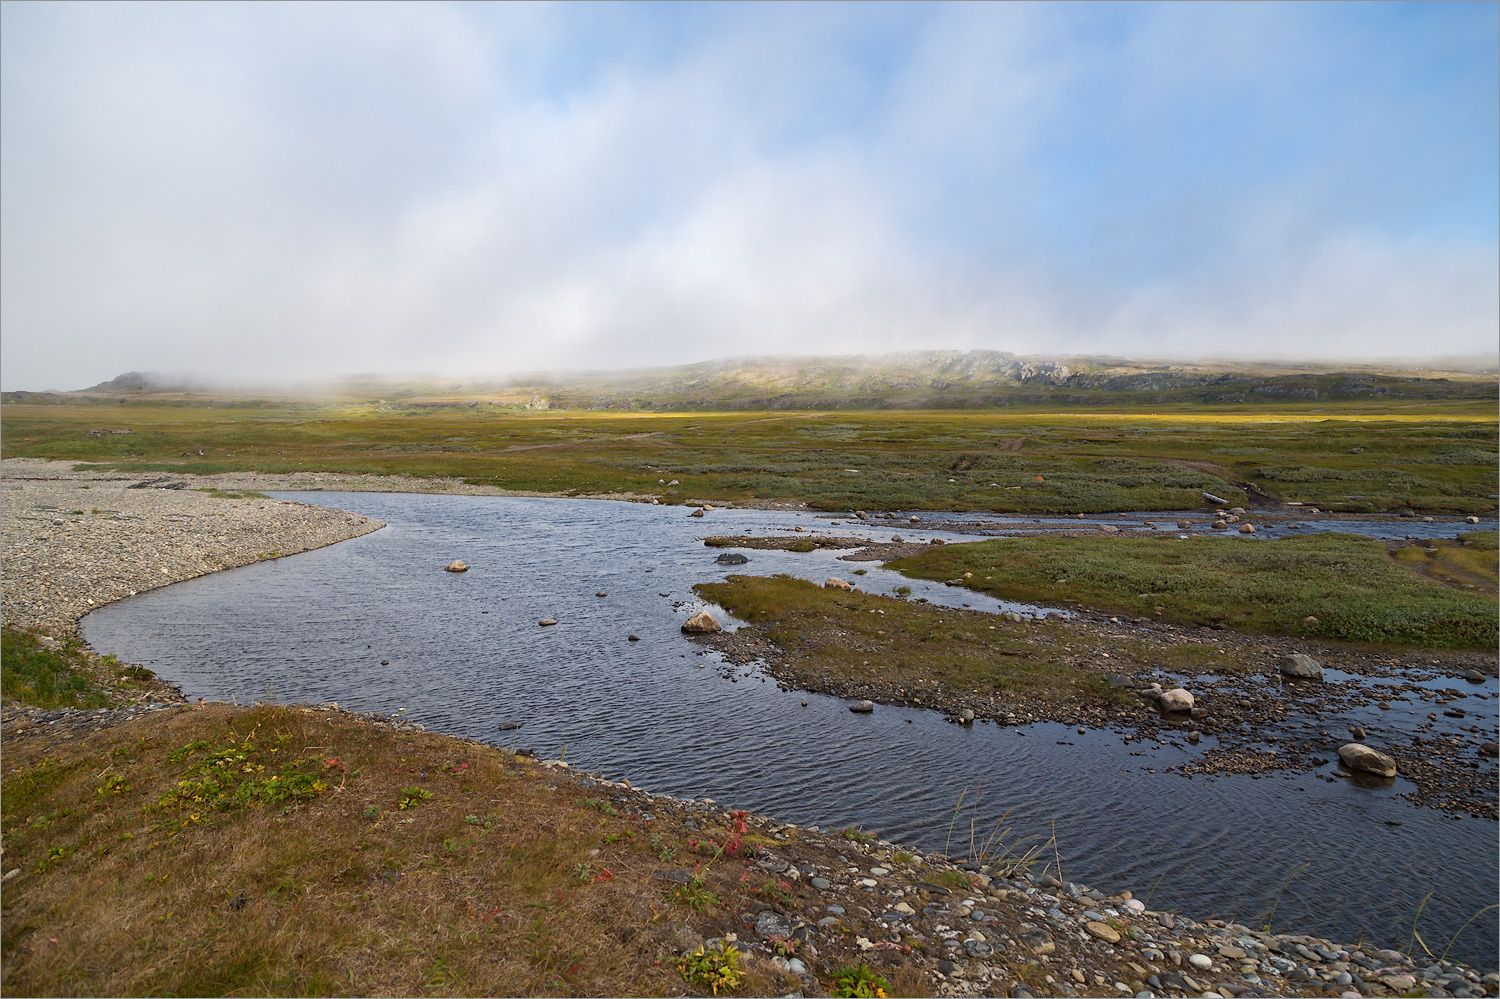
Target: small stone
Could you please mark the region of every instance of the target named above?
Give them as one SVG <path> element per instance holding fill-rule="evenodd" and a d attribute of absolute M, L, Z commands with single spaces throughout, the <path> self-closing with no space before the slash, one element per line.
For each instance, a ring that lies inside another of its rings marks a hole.
<path fill-rule="evenodd" d="M 559 623 L 555 618 L 544 618 L 538 621 L 540 626 L 553 626 Z"/>
<path fill-rule="evenodd" d="M 1464 677 L 1468 682 L 1482 684 L 1485 679 L 1484 674 L 1478 670 L 1472 669 L 1465 672 Z"/>
<path fill-rule="evenodd" d="M 848 706 L 850 711 L 856 713 L 868 714 L 873 712 L 874 708 L 873 702 L 869 700 L 862 700 Z"/>
<path fill-rule="evenodd" d="M 445 567 L 445 571 L 456 573 L 462 573 L 468 571 L 468 566 L 461 560 L 454 560 Z"/>
<path fill-rule="evenodd" d="M 976 939 L 969 939 L 964 942 L 964 950 L 971 958 L 983 958 L 991 956 L 994 952 L 994 948 L 985 941 Z"/>
<path fill-rule="evenodd" d="M 1218 952 L 1221 956 L 1231 960 L 1243 960 L 1246 956 L 1246 951 L 1232 945 L 1225 944 L 1218 947 Z"/>
<path fill-rule="evenodd" d="M 810 879 L 811 886 L 819 890 L 827 890 L 832 887 L 831 883 L 827 879 L 820 876 L 816 876 Z"/>
<path fill-rule="evenodd" d="M 607 591 L 600 591 L 596 592 L 596 597 L 602 598 L 607 596 Z"/>
<path fill-rule="evenodd" d="M 689 514 L 689 517 L 696 518 L 700 518 L 704 516 L 704 511 L 700 507 Z"/>
<path fill-rule="evenodd" d="M 1246 535 L 1254 534 L 1256 529 L 1251 523 L 1245 523 L 1240 526 L 1239 533 Z"/>
<path fill-rule="evenodd" d="M 748 563 L 749 559 L 744 555 L 736 553 L 724 553 L 717 556 L 716 563 L 721 564 L 738 565 Z"/>
<path fill-rule="evenodd" d="M 1201 954 L 1192 954 L 1188 959 L 1190 964 L 1195 968 L 1202 970 L 1209 970 L 1212 966 L 1212 961 L 1208 956 Z"/>
<path fill-rule="evenodd" d="M 1117 944 L 1121 938 L 1120 934 L 1106 923 L 1095 921 L 1090 921 L 1085 925 L 1085 929 L 1088 934 L 1111 944 Z"/>
<path fill-rule="evenodd" d="M 3 877 L 0 877 L 0 881 L 8 881 L 14 877 L 18 876 L 21 872 L 21 868 L 12 868 L 12 869 L 4 873 Z"/>

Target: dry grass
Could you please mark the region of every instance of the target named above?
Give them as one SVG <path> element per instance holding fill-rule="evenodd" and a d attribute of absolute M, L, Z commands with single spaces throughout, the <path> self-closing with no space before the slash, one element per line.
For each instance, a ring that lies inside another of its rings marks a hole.
<path fill-rule="evenodd" d="M 344 714 L 314 708 L 206 706 L 154 717 L 45 746 L 46 736 L 7 739 L 3 798 L 5 869 L 19 868 L 4 889 L 3 982 L 5 994 L 280 994 L 680 994 L 684 985 L 671 961 L 683 934 L 721 932 L 734 912 L 731 865 L 709 866 L 705 884 L 726 906 L 695 911 L 673 903 L 656 871 L 685 864 L 664 862 L 641 818 L 584 799 L 583 789 L 526 758 L 446 737 L 379 727 Z M 290 797 L 259 804 L 177 796 L 180 780 L 200 780 L 206 754 L 228 746 L 246 758 L 228 767 L 239 787 L 266 789 L 269 777 L 302 775 L 303 801 Z M 741 992 L 762 994 L 788 991 L 766 965 L 758 965 Z M 652 824 L 677 842 L 682 832 L 666 818 Z"/>

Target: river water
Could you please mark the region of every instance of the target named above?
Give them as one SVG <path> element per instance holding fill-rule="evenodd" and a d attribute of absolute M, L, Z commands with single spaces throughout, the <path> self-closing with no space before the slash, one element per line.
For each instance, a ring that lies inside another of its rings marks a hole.
<path fill-rule="evenodd" d="M 874 564 L 838 561 L 839 552 L 745 551 L 749 565 L 721 567 L 701 539 L 710 534 L 844 533 L 869 538 L 972 540 L 901 521 L 860 522 L 791 511 L 715 510 L 699 520 L 678 507 L 579 500 L 360 493 L 277 494 L 355 511 L 386 521 L 388 528 L 331 547 L 193 579 L 106 606 L 83 620 L 92 647 L 150 667 L 193 697 L 239 701 L 337 701 L 348 709 L 396 714 L 436 730 L 524 748 L 660 792 L 700 798 L 821 827 L 858 825 L 890 839 L 957 854 L 1001 831 L 999 840 L 1022 849 L 1053 837 L 1065 877 L 1110 890 L 1129 888 L 1158 907 L 1261 924 L 1275 903 L 1277 928 L 1404 946 L 1420 904 L 1423 939 L 1446 943 L 1464 920 L 1496 899 L 1496 823 L 1415 808 L 1399 796 L 1411 786 L 1369 787 L 1303 775 L 1196 777 L 1159 773 L 1213 746 L 1179 747 L 1045 724 L 1021 728 L 950 725 L 933 712 L 882 706 L 869 716 L 853 715 L 842 700 L 780 689 L 757 670 L 735 668 L 684 640 L 679 624 L 702 606 L 690 587 L 735 572 L 845 578 L 874 593 L 910 585 L 913 597 L 983 610 L 1062 611 L 1003 603 L 963 590 L 907 579 Z M 1489 969 L 1497 965 L 1493 921 L 1486 913 L 1457 939 L 1452 955 Z M 1346 524 L 1362 532 L 1451 538 L 1463 525 L 1409 522 Z M 1467 721 L 1494 727 L 1496 683 L 1492 677 Z M 462 575 L 442 571 L 456 557 L 472 567 Z M 1171 524 L 1178 514 L 1144 517 Z"/>

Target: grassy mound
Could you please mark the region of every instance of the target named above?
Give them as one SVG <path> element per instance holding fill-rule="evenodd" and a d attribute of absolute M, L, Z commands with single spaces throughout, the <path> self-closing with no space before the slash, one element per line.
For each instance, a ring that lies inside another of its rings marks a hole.
<path fill-rule="evenodd" d="M 31 633 L 6 627 L 0 635 L 0 692 L 6 697 L 44 708 L 96 708 L 106 706 L 107 697 L 85 670 L 87 656 L 81 642 L 76 639 L 49 646 Z"/>
<path fill-rule="evenodd" d="M 1226 627 L 1252 632 L 1312 636 L 1326 639 L 1448 647 L 1493 647 L 1497 634 L 1496 600 L 1419 580 L 1390 557 L 1382 542 L 1350 535 L 1323 534 L 1270 541 L 1217 536 L 1126 538 L 1013 538 L 947 546 L 890 565 L 914 577 L 947 580 L 973 574 L 963 584 L 1002 599 L 1056 603 L 1068 600 L 1115 613 L 1151 616 L 1176 623 Z"/>

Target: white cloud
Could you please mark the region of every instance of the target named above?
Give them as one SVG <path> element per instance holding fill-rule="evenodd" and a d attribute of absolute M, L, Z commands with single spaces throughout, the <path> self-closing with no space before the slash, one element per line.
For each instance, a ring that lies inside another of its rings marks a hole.
<path fill-rule="evenodd" d="M 923 346 L 1066 352 L 1371 355 L 1492 351 L 1496 338 L 1496 240 L 1432 237 L 1392 222 L 1381 196 L 1404 179 L 1368 159 L 1370 135 L 1310 141 L 1319 116 L 1287 123 L 1290 82 L 1259 88 L 1258 79 L 1313 80 L 1318 24 L 1296 14 L 1116 9 L 1106 17 L 1041 6 L 905 8 L 709 8 L 673 42 L 616 10 L 581 28 L 582 9 L 429 5 L 80 6 L 7 4 L 3 14 L 2 341 L 5 387 L 78 387 L 130 368 L 193 369 L 219 376 L 304 378 L 358 370 L 484 372 L 520 368 L 668 363 L 730 354 L 871 351 Z M 1421 206 L 1442 199 L 1413 189 L 1402 205 L 1422 228 Z M 1318 114 L 1352 105 L 1343 89 Z"/>

